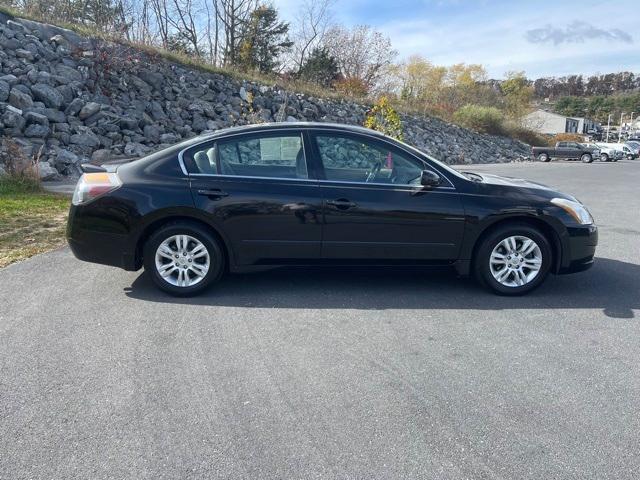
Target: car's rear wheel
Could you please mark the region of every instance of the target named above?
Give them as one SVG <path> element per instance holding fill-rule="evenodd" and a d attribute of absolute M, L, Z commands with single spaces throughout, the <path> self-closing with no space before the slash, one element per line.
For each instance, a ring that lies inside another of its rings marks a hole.
<path fill-rule="evenodd" d="M 546 153 L 540 153 L 537 158 L 539 161 L 544 162 L 549 162 L 550 160 L 550 158 L 548 154 Z"/>
<path fill-rule="evenodd" d="M 604 162 L 608 162 L 609 161 L 609 157 L 608 154 L 604 153 L 602 153 L 600 157 L 600 160 Z"/>
<path fill-rule="evenodd" d="M 183 222 L 176 222 L 164 226 L 154 232 L 146 242 L 143 253 L 145 270 L 160 289 L 175 296 L 190 296 L 201 292 L 220 278 L 224 270 L 224 257 L 223 250 L 214 236 L 205 228 L 195 223 Z"/>
<path fill-rule="evenodd" d="M 487 235 L 482 241 L 478 249 L 474 264 L 477 278 L 486 286 L 500 295 L 522 295 L 534 289 L 541 284 L 549 273 L 552 261 L 552 251 L 548 239 L 537 229 L 528 225 L 515 223 L 500 227 Z"/>
<path fill-rule="evenodd" d="M 591 154 L 586 153 L 581 156 L 581 161 L 584 163 L 592 163 L 593 159 Z"/>

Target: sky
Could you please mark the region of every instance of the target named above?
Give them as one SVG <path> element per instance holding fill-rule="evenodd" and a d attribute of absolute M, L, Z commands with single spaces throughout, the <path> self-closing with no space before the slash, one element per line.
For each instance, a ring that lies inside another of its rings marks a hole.
<path fill-rule="evenodd" d="M 458 63 L 478 63 L 484 65 L 491 78 L 502 78 L 507 71 L 524 71 L 529 78 L 575 74 L 588 74 L 627 71 L 640 72 L 640 0 L 596 1 L 592 0 L 377 0 L 334 0 L 333 17 L 335 22 L 348 26 L 363 24 L 371 25 L 389 37 L 401 60 L 417 53 L 440 66 Z M 299 0 L 272 0 L 285 20 L 294 23 L 299 5 Z"/>

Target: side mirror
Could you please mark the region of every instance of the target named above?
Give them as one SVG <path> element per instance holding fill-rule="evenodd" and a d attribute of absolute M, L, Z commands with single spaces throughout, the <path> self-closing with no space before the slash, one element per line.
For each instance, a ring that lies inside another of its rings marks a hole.
<path fill-rule="evenodd" d="M 421 185 L 428 187 L 436 187 L 440 185 L 442 180 L 440 176 L 436 173 L 432 171 L 428 170 L 423 170 L 421 174 Z"/>

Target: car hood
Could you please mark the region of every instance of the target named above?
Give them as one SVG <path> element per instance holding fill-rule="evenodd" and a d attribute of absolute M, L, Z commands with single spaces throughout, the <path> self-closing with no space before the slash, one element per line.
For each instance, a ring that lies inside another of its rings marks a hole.
<path fill-rule="evenodd" d="M 520 190 L 533 190 L 538 194 L 551 198 L 558 197 L 575 200 L 573 196 L 560 192 L 554 188 L 537 182 L 520 178 L 501 176 L 497 175 L 481 173 L 482 182 L 478 182 L 479 184 L 509 187 Z"/>

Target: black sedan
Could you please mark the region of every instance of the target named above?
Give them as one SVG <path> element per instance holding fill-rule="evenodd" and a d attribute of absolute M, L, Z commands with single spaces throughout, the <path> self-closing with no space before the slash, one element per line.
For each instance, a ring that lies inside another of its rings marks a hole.
<path fill-rule="evenodd" d="M 175 295 L 193 295 L 217 281 L 226 273 L 290 265 L 452 265 L 460 275 L 474 274 L 480 282 L 499 294 L 514 295 L 526 293 L 542 283 L 548 273 L 568 273 L 585 270 L 593 264 L 598 232 L 589 211 L 574 197 L 525 180 L 470 173 L 460 173 L 412 147 L 368 129 L 333 124 L 285 123 L 224 129 L 205 137 L 197 137 L 133 162 L 116 166 L 86 167 L 73 196 L 67 231 L 68 242 L 77 259 L 137 270 L 143 266 L 160 289 Z"/>

